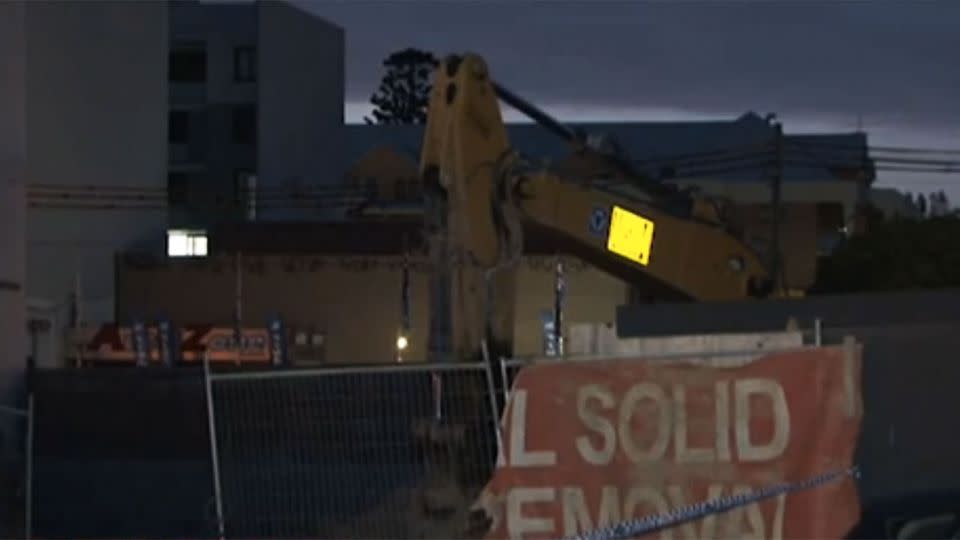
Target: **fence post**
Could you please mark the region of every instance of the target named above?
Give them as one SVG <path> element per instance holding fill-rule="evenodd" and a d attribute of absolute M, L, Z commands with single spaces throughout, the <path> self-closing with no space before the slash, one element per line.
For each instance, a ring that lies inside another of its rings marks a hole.
<path fill-rule="evenodd" d="M 203 357 L 203 371 L 210 447 L 213 481 L 218 537 L 221 540 L 225 539 L 225 527 L 222 500 L 216 425 L 212 392 L 212 385 L 209 361 L 209 354 L 205 351 Z"/>
<path fill-rule="evenodd" d="M 25 443 L 25 480 L 24 523 L 24 532 L 26 540 L 30 540 L 32 536 L 33 474 L 34 425 L 35 419 L 35 413 L 34 394 L 31 392 L 28 396 L 28 404 L 26 420 L 27 421 Z"/>
<path fill-rule="evenodd" d="M 500 418 L 498 413 L 497 400 L 497 395 L 487 341 L 484 338 L 481 342 L 485 376 L 488 388 L 488 401 L 491 411 L 498 452 L 503 455 L 504 450 L 502 436 L 500 429 Z"/>
<path fill-rule="evenodd" d="M 822 346 L 822 322 L 821 318 L 817 317 L 814 321 L 814 343 L 816 347 Z"/>
<path fill-rule="evenodd" d="M 506 359 L 502 356 L 499 356 L 499 368 L 501 373 L 502 381 L 502 389 L 504 401 L 504 407 L 508 403 L 509 397 L 510 385 L 509 374 L 506 363 Z"/>

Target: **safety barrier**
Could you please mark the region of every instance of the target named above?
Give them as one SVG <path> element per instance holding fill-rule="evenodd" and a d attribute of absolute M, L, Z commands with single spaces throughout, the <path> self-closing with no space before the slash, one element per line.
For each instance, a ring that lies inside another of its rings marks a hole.
<path fill-rule="evenodd" d="M 368 367 L 345 367 L 249 372 L 216 372 L 205 362 L 206 397 L 213 468 L 217 528 L 220 537 L 463 538 L 470 526 L 486 526 L 471 522 L 476 503 L 495 470 L 498 447 L 504 448 L 498 410 L 507 400 L 512 383 L 526 366 L 558 362 L 554 359 L 509 359 L 487 364 L 414 364 Z M 757 350 L 702 353 L 713 365 L 736 365 L 759 355 Z M 691 354 L 648 356 L 644 359 L 663 360 L 689 358 Z M 804 346 L 781 351 L 767 350 L 762 354 L 814 350 Z M 561 360 L 590 363 L 591 356 Z"/>
<path fill-rule="evenodd" d="M 459 538 L 470 506 L 491 473 L 496 455 L 494 403 L 489 398 L 497 394 L 492 371 L 481 365 L 407 365 L 225 373 L 211 372 L 207 362 L 206 377 L 208 409 L 218 525 L 220 537 L 327 538 Z"/>

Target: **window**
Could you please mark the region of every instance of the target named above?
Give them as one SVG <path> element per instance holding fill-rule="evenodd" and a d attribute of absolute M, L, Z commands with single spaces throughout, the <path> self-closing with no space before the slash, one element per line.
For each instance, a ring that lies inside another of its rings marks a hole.
<path fill-rule="evenodd" d="M 256 219 L 257 209 L 257 178 L 254 172 L 250 170 L 236 170 L 234 177 L 234 198 L 236 207 L 244 209 L 244 213 L 247 219 L 252 221 Z"/>
<path fill-rule="evenodd" d="M 235 170 L 234 177 L 234 197 L 235 203 L 239 206 L 245 203 L 249 198 L 255 188 L 255 185 L 251 185 L 255 180 L 252 171 L 245 169 Z"/>
<path fill-rule="evenodd" d="M 169 230 L 167 234 L 167 251 L 169 257 L 205 257 L 208 253 L 208 245 L 207 236 L 204 231 L 174 230 Z"/>
<path fill-rule="evenodd" d="M 169 54 L 169 79 L 172 82 L 183 83 L 202 83 L 206 81 L 206 65 L 207 61 L 205 48 L 201 45 L 193 45 L 171 50 Z"/>
<path fill-rule="evenodd" d="M 252 82 L 256 80 L 257 69 L 255 48 L 250 46 L 234 47 L 234 80 L 237 82 Z"/>
<path fill-rule="evenodd" d="M 167 184 L 167 204 L 172 207 L 177 206 L 182 206 L 186 205 L 188 197 L 188 185 L 186 173 L 172 172 L 168 173 Z"/>
<path fill-rule="evenodd" d="M 256 133 L 257 129 L 256 120 L 256 107 L 253 105 L 243 105 L 234 107 L 232 115 L 232 138 L 235 143 L 246 144 L 252 144 L 256 142 Z"/>
<path fill-rule="evenodd" d="M 170 111 L 168 117 L 168 143 L 183 144 L 187 142 L 189 129 L 189 113 L 186 111 Z"/>

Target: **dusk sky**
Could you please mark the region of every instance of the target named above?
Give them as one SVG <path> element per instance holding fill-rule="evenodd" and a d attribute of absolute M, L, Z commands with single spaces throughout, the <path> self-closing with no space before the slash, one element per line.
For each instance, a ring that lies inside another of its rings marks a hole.
<path fill-rule="evenodd" d="M 565 121 L 731 119 L 748 110 L 777 113 L 787 132 L 853 132 L 861 124 L 873 145 L 960 148 L 960 71 L 955 64 L 960 45 L 960 1 L 793 2 L 753 1 L 678 2 L 444 1 L 355 1 L 301 0 L 297 4 L 344 27 L 347 41 L 347 122 L 360 122 L 369 111 L 367 101 L 382 75 L 381 60 L 392 51 L 410 46 L 441 53 L 477 51 L 487 59 L 495 79 Z M 953 201 L 960 200 L 959 176 L 881 172 L 881 182 L 914 191 L 947 190 Z M 508 121 L 518 117 L 507 111 Z"/>

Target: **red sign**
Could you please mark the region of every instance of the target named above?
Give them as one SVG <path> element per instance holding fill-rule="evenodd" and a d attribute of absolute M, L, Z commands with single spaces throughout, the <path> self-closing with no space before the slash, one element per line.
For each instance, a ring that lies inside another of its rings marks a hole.
<path fill-rule="evenodd" d="M 518 376 L 503 421 L 503 447 L 496 471 L 479 502 L 493 520 L 489 538 L 557 538 L 584 533 L 625 520 L 666 513 L 681 506 L 744 493 L 781 483 L 798 482 L 851 466 L 861 421 L 860 348 L 851 346 L 772 354 L 755 361 L 726 367 L 673 361 L 614 360 L 542 363 L 525 368 Z M 771 539 L 842 538 L 860 517 L 855 482 L 849 478 L 810 489 L 757 502 L 651 534 L 662 539 L 740 538 Z"/>
<path fill-rule="evenodd" d="M 185 326 L 179 329 L 180 357 L 183 362 L 200 362 L 206 352 L 211 362 L 236 362 L 238 358 L 237 349 L 234 343 L 234 329 L 204 325 Z M 81 329 L 79 336 L 85 358 L 96 361 L 119 362 L 135 362 L 137 358 L 132 328 L 109 324 L 96 327 Z M 269 363 L 271 359 L 269 334 L 267 328 L 243 328 L 242 333 L 242 348 L 239 355 L 240 363 Z M 160 342 L 158 329 L 154 327 L 147 328 L 150 362 L 160 362 Z"/>

